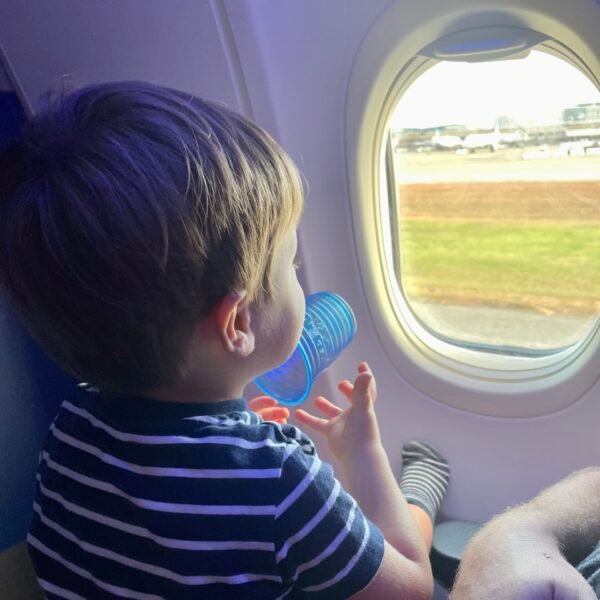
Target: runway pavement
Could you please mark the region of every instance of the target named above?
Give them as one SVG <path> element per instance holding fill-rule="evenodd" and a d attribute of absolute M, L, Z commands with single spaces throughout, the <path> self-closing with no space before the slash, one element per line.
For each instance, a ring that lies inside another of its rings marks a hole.
<path fill-rule="evenodd" d="M 449 338 L 467 342 L 532 349 L 556 349 L 571 345 L 584 337 L 595 323 L 598 315 L 546 314 L 530 310 L 506 308 L 459 306 L 417 302 L 412 301 L 411 306 L 419 319 L 431 330 Z"/>

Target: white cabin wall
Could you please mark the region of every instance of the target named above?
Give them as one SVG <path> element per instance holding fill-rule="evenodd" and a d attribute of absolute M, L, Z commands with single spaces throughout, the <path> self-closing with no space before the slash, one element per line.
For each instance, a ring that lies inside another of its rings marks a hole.
<path fill-rule="evenodd" d="M 2 2 L 0 9 L 0 43 L 30 105 L 35 110 L 41 95 L 64 74 L 70 74 L 75 85 L 112 80 L 139 79 L 174 87 L 208 98 L 221 101 L 234 110 L 241 110 L 213 9 L 213 3 L 208 0 L 92 0 L 82 2 L 70 0 L 19 0 L 15 2 Z"/>

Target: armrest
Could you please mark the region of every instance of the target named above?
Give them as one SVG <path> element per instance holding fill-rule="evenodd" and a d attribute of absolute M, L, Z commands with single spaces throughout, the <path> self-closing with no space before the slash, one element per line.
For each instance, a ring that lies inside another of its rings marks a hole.
<path fill-rule="evenodd" d="M 430 557 L 434 578 L 444 589 L 448 590 L 452 588 L 464 550 L 471 539 L 483 525 L 478 523 L 459 521 L 448 521 L 435 526 L 433 536 L 433 540 Z"/>

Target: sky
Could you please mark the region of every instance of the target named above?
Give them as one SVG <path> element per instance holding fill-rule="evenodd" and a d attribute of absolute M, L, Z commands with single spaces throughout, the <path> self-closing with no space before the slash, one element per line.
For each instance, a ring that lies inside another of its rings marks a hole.
<path fill-rule="evenodd" d="M 523 126 L 560 122 L 562 109 L 582 103 L 600 103 L 600 92 L 586 76 L 566 61 L 539 51 L 532 51 L 526 58 L 483 63 L 442 62 L 435 65 L 416 80 L 400 99 L 391 121 L 391 128 L 423 128 L 451 124 L 462 124 L 470 128 L 485 127 L 493 128 L 496 116 L 510 116 Z"/>

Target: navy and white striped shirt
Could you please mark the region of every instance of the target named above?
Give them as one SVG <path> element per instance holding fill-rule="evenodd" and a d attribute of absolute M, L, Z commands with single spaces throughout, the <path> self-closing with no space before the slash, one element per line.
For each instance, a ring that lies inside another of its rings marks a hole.
<path fill-rule="evenodd" d="M 336 480 L 329 465 L 320 461 L 310 439 L 293 426 L 264 422 L 255 413 L 248 411 L 244 400 L 196 404 L 161 402 L 139 397 L 107 397 L 101 394 L 78 391 L 73 401 L 65 401 L 51 427 L 41 455 L 33 518 L 28 540 L 35 571 L 48 599 L 63 598 L 68 600 L 129 598 L 134 600 L 228 598 L 347 598 L 366 586 L 378 570 L 383 554 L 383 536 Z"/>

